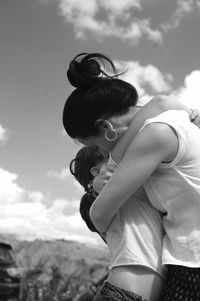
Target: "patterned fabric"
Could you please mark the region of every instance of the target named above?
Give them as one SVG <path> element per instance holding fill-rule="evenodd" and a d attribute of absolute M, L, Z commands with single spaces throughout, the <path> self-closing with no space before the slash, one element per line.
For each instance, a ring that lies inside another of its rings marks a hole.
<path fill-rule="evenodd" d="M 181 266 L 177 266 L 169 265 L 168 268 L 168 273 L 166 283 L 165 283 L 161 299 L 163 301 L 200 301 L 200 268 L 190 268 Z"/>
<path fill-rule="evenodd" d="M 16 301 L 14 300 L 19 300 L 20 290 L 21 281 L 18 269 L 17 269 L 13 256 L 12 251 L 12 247 L 8 244 L 0 242 L 0 300 L 11 300 Z"/>
<path fill-rule="evenodd" d="M 147 301 L 147 300 L 140 296 L 132 292 L 126 290 L 122 288 L 116 286 L 106 281 L 102 287 L 99 291 L 94 299 L 94 301 Z"/>

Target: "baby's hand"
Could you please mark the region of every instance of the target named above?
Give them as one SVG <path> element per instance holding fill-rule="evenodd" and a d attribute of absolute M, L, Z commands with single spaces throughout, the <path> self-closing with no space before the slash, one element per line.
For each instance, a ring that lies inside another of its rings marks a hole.
<path fill-rule="evenodd" d="M 93 188 L 95 192 L 100 193 L 110 178 L 112 176 L 113 172 L 112 168 L 106 164 L 104 164 L 101 168 L 100 173 L 94 178 L 93 183 Z"/>
<path fill-rule="evenodd" d="M 191 109 L 190 119 L 192 123 L 193 123 L 199 127 L 200 129 L 200 112 L 196 109 Z"/>

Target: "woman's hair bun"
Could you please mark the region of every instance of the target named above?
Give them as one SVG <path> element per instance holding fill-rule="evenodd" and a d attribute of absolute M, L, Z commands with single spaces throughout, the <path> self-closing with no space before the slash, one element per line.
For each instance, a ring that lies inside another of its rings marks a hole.
<path fill-rule="evenodd" d="M 90 53 L 92 54 L 84 53 L 80 53 L 70 62 L 68 71 L 67 72 L 67 77 L 72 86 L 82 89 L 87 89 L 89 88 L 98 82 L 102 79 L 101 75 L 103 75 L 109 78 L 114 76 L 110 76 L 101 68 L 100 61 L 103 65 L 104 68 L 105 66 L 105 61 L 107 61 L 111 66 L 115 74 L 115 67 L 113 63 L 109 58 L 102 54 L 98 53 Z"/>

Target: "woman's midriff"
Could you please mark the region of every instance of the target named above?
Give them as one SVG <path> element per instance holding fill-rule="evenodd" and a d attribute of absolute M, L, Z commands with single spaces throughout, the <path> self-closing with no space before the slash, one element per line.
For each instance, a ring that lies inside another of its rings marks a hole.
<path fill-rule="evenodd" d="M 116 267 L 111 270 L 108 277 L 107 281 L 115 285 L 124 289 L 135 293 L 141 296 L 149 301 L 158 301 L 161 293 L 164 282 L 164 278 L 157 274 L 152 271 L 152 270 L 142 266 L 125 266 L 121 267 Z"/>

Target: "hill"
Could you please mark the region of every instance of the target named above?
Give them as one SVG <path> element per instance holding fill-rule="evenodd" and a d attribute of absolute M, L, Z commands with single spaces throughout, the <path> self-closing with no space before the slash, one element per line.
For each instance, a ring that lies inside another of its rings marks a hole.
<path fill-rule="evenodd" d="M 74 267 L 79 263 L 84 261 L 86 265 L 92 266 L 93 265 L 99 265 L 106 266 L 108 263 L 108 253 L 105 248 L 88 245 L 73 241 L 60 240 L 46 241 L 38 240 L 29 242 L 25 241 L 19 242 L 15 245 L 14 250 L 15 255 L 16 253 L 16 260 L 19 267 L 26 269 L 34 269 L 39 266 L 47 272 L 52 266 L 59 266 L 61 271 L 63 275 L 68 275 L 74 272 Z"/>
<path fill-rule="evenodd" d="M 46 241 L 40 240 L 30 241 L 19 241 L 16 239 L 12 238 L 13 251 L 22 279 L 23 295 L 22 300 L 59 300 L 77 300 L 78 296 L 85 291 L 90 290 L 91 284 L 96 285 L 107 272 L 108 260 L 109 256 L 106 248 L 92 246 L 73 241 L 60 240 Z M 35 297 L 40 295 L 42 297 Z"/>

